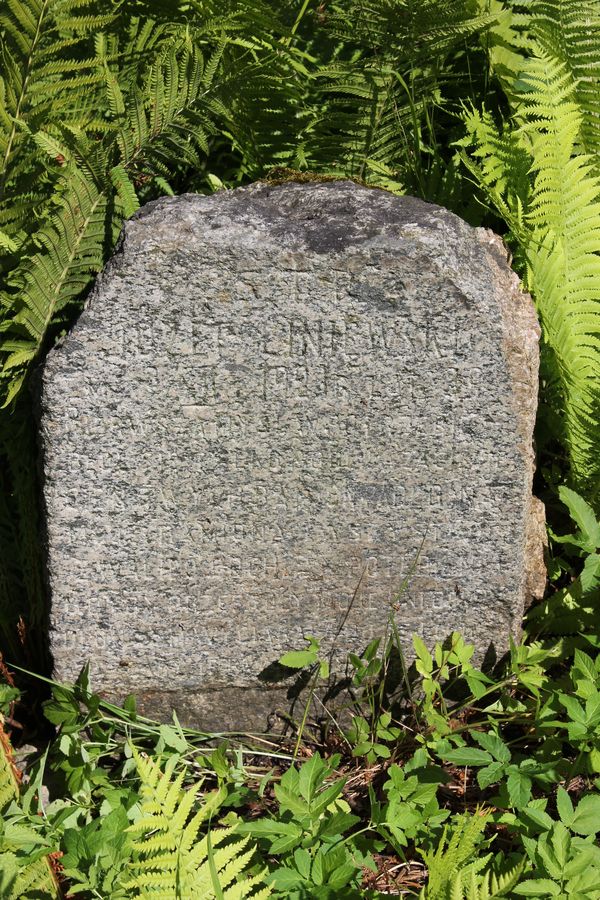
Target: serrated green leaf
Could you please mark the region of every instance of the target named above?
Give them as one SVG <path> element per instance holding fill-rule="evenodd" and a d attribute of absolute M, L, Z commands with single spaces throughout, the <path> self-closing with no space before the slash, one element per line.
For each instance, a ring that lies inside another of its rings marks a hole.
<path fill-rule="evenodd" d="M 495 761 L 492 755 L 486 750 L 470 747 L 465 747 L 440 753 L 441 758 L 446 761 L 461 766 L 486 766 Z"/>
<path fill-rule="evenodd" d="M 483 790 L 496 783 L 502 778 L 505 766 L 499 762 L 494 762 L 489 765 L 479 770 L 477 774 L 477 780 L 480 787 Z"/>
<path fill-rule="evenodd" d="M 530 778 L 516 768 L 509 772 L 507 780 L 507 788 L 510 802 L 515 808 L 520 809 L 527 805 L 530 799 L 532 783 Z"/>
<path fill-rule="evenodd" d="M 551 897 L 561 895 L 561 889 L 556 883 L 548 879 L 533 879 L 521 883 L 513 888 L 513 892 L 520 896 L 526 896 Z"/>
<path fill-rule="evenodd" d="M 562 485 L 559 489 L 559 497 L 569 510 L 571 516 L 580 530 L 581 547 L 591 553 L 600 547 L 600 526 L 592 508 L 582 496 L 575 491 Z"/>
<path fill-rule="evenodd" d="M 499 763 L 509 763 L 511 758 L 511 753 L 509 749 L 497 734 L 490 732 L 483 732 L 471 731 L 471 736 L 481 747 L 489 752 Z"/>
<path fill-rule="evenodd" d="M 600 794 L 588 794 L 581 799 L 576 807 L 569 827 L 578 834 L 583 835 L 593 835 L 600 832 Z"/>
<path fill-rule="evenodd" d="M 557 793 L 557 809 L 561 820 L 567 827 L 571 827 L 574 810 L 572 802 L 567 791 L 563 788 L 559 786 Z"/>

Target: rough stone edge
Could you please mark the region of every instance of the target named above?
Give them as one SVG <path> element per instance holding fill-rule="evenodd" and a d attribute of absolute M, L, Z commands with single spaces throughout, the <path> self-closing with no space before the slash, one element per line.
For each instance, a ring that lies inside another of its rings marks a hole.
<path fill-rule="evenodd" d="M 544 595 L 547 577 L 545 558 L 547 543 L 545 507 L 541 500 L 533 495 L 532 486 L 535 469 L 534 430 L 537 410 L 539 375 L 539 342 L 541 330 L 531 296 L 521 289 L 519 277 L 510 268 L 510 254 L 501 238 L 489 229 L 477 228 L 476 232 L 481 243 L 486 247 L 491 267 L 495 267 L 503 326 L 503 349 L 513 387 L 512 403 L 521 437 L 519 449 L 525 463 L 527 475 L 527 486 L 524 552 L 524 575 L 522 587 L 522 605 L 515 627 L 515 637 L 519 637 L 521 619 L 529 606 Z"/>

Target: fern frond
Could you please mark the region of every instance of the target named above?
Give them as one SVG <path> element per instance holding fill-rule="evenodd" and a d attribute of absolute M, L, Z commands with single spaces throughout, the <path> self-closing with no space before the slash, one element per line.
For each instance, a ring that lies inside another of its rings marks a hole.
<path fill-rule="evenodd" d="M 100 82 L 100 74 L 93 70 L 94 64 L 84 52 L 78 60 L 76 55 L 86 37 L 96 25 L 86 16 L 65 17 L 69 6 L 49 0 L 10 0 L 0 14 L 0 31 L 2 35 L 1 57 L 4 64 L 3 97 L 6 116 L 0 119 L 0 199 L 4 196 L 7 189 L 25 175 L 31 163 L 30 154 L 22 153 L 28 135 L 54 119 L 81 121 L 81 108 L 91 100 L 90 92 L 84 95 L 80 89 Z M 66 47 L 65 40 L 74 56 L 72 60 L 61 60 Z M 113 20 L 114 15 L 102 17 L 104 25 Z M 93 0 L 88 0 L 82 7 L 93 8 Z M 78 33 L 69 38 L 68 32 L 74 30 Z"/>
<path fill-rule="evenodd" d="M 358 4 L 349 0 L 328 6 L 326 31 L 356 49 L 349 59 L 345 53 L 319 70 L 314 106 L 321 111 L 307 126 L 306 164 L 314 171 L 337 171 L 365 180 L 373 170 L 369 161 L 397 172 L 396 182 L 402 181 L 415 193 L 424 193 L 423 157 L 430 148 L 431 122 L 443 102 L 444 88 L 451 78 L 450 53 L 497 21 L 496 12 L 473 15 L 471 4 L 452 0 L 430 0 L 418 5 L 402 0 Z"/>
<path fill-rule="evenodd" d="M 600 175 L 600 60 L 597 44 L 597 36 L 600 31 L 600 9 L 596 0 L 533 0 L 530 11 L 530 28 L 542 50 L 562 63 L 573 87 L 574 99 L 582 118 L 580 132 L 580 138 L 583 150 L 592 157 L 596 172 Z"/>
<path fill-rule="evenodd" d="M 123 167 L 118 165 L 112 168 L 110 174 L 113 184 L 122 203 L 124 217 L 128 218 L 136 212 L 140 205 L 135 189 Z"/>
<path fill-rule="evenodd" d="M 600 178 L 595 174 L 593 158 L 581 152 L 582 117 L 570 71 L 561 58 L 538 48 L 537 54 L 525 60 L 511 91 L 518 105 L 511 124 L 498 131 L 487 115 L 467 114 L 465 120 L 476 149 L 468 166 L 511 227 L 526 273 L 526 284 L 534 297 L 543 328 L 545 347 L 545 367 L 560 390 L 552 392 L 562 421 L 573 483 L 596 503 L 600 486 L 600 221 Z"/>
<path fill-rule="evenodd" d="M 230 828 L 214 830 L 200 838 L 200 828 L 219 808 L 226 796 L 226 789 L 221 789 L 203 798 L 198 809 L 197 789 L 183 790 L 184 771 L 173 779 L 173 760 L 164 772 L 154 760 L 142 756 L 133 748 L 133 754 L 140 778 L 141 814 L 128 831 L 137 836 L 133 842 L 134 858 L 130 865 L 123 888 L 133 897 L 174 898 L 202 897 L 207 899 L 221 897 L 236 900 L 265 898 L 271 893 L 260 874 L 240 880 L 250 865 L 254 852 L 247 839 L 234 840 L 234 830 Z"/>
<path fill-rule="evenodd" d="M 32 859 L 31 846 L 28 854 L 18 853 L 24 843 L 31 843 L 31 832 L 29 828 L 18 823 L 20 795 L 17 771 L 13 761 L 12 748 L 3 727 L 0 716 L 0 808 L 3 812 L 4 827 L 0 832 L 0 896 L 5 900 L 21 900 L 25 897 L 35 897 L 41 900 L 53 900 L 59 896 L 57 884 L 47 855 L 42 855 Z M 14 803 L 17 809 L 17 823 L 12 823 L 9 807 Z"/>
<path fill-rule="evenodd" d="M 102 266 L 105 217 L 107 198 L 83 172 L 70 165 L 56 212 L 52 216 L 50 225 L 37 234 L 38 251 L 32 243 L 32 252 L 12 275 L 10 281 L 10 295 L 3 301 L 7 309 L 1 329 L 6 336 L 0 349 L 4 356 L 0 381 L 3 405 L 7 405 L 17 393 L 27 373 L 28 368 L 38 356 L 45 342 L 50 324 L 59 321 L 69 304 L 76 300 Z"/>
<path fill-rule="evenodd" d="M 428 870 L 428 881 L 425 896 L 428 900 L 446 900 L 448 888 L 455 876 L 471 862 L 474 852 L 481 840 L 487 822 L 488 814 L 467 815 L 456 816 L 453 824 L 445 827 L 438 845 L 434 851 L 420 851 Z M 484 866 L 489 859 L 489 856 L 478 859 L 476 866 L 478 870 Z"/>
<path fill-rule="evenodd" d="M 450 900 L 493 900 L 500 897 L 510 897 L 513 890 L 519 882 L 524 868 L 524 860 L 509 869 L 500 870 L 498 873 L 491 870 L 481 874 L 481 870 L 487 863 L 490 857 L 485 857 L 481 866 L 481 859 L 459 870 L 450 880 L 446 889 L 446 897 Z M 426 888 L 422 895 L 427 900 L 431 897 Z"/>
<path fill-rule="evenodd" d="M 16 768 L 14 764 L 12 750 L 9 740 L 4 730 L 2 721 L 0 717 L 0 809 L 4 810 L 9 803 L 19 797 L 19 785 Z"/>

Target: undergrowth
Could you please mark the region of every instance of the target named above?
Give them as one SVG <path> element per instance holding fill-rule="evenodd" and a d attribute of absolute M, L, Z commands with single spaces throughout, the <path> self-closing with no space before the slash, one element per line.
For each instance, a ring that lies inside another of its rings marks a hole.
<path fill-rule="evenodd" d="M 304 712 L 284 735 L 210 735 L 182 727 L 174 714 L 172 724 L 158 724 L 138 714 L 133 696 L 118 708 L 93 693 L 86 668 L 74 686 L 54 684 L 44 713 L 55 734 L 48 745 L 10 750 L 8 734 L 20 744 L 19 695 L 6 668 L 1 694 L 4 717 L 3 751 L 0 755 L 0 865 L 2 896 L 10 899 L 59 897 L 106 898 L 153 897 L 176 898 L 373 898 L 399 894 L 436 900 L 482 900 L 494 897 L 537 896 L 600 899 L 600 633 L 592 610 L 599 592 L 600 525 L 589 505 L 573 491 L 560 492 L 572 518 L 572 532 L 555 536 L 553 569 L 556 586 L 549 600 L 529 612 L 527 640 L 515 645 L 492 673 L 474 664 L 474 649 L 456 633 L 430 650 L 415 635 L 412 665 L 397 677 L 401 649 L 393 625 L 359 655 L 348 656 L 346 691 L 324 715 L 314 700 L 330 674 L 316 639 L 280 658 L 280 665 L 310 684 Z"/>

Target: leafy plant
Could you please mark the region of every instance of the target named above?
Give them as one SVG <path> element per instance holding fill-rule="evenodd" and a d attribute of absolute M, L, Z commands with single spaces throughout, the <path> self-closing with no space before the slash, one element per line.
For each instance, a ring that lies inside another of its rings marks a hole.
<path fill-rule="evenodd" d="M 578 528 L 574 532 L 564 535 L 551 534 L 555 549 L 566 547 L 575 559 L 584 561 L 580 572 L 561 588 L 553 593 L 542 603 L 530 610 L 528 617 L 532 629 L 553 634 L 567 634 L 583 631 L 595 620 L 596 608 L 600 587 L 600 525 L 592 508 L 580 495 L 564 485 L 559 488 L 559 497 L 568 509 L 571 519 Z M 554 564 L 559 572 L 572 570 L 569 562 L 556 554 Z"/>
<path fill-rule="evenodd" d="M 568 830 L 562 822 L 558 822 L 547 832 L 542 835 L 537 842 L 526 838 L 524 842 L 534 866 L 533 878 L 524 880 L 512 890 L 517 896 L 565 897 L 589 898 L 591 900 L 600 896 L 600 853 L 598 847 L 573 840 Z"/>
<path fill-rule="evenodd" d="M 472 149 L 461 158 L 509 227 L 527 285 L 533 294 L 543 329 L 543 373 L 544 397 L 554 438 L 562 439 L 568 453 L 573 485 L 596 505 L 600 473 L 598 466 L 600 375 L 598 297 L 600 222 L 600 193 L 597 134 L 598 67 L 585 45 L 591 22 L 598 23 L 597 9 L 568 0 L 535 0 L 527 6 L 527 16 L 521 15 L 519 3 L 493 4 L 504 15 L 500 26 L 489 31 L 490 61 L 497 71 L 511 107 L 510 115 L 498 125 L 493 114 L 485 109 L 472 109 L 464 114 L 468 136 L 459 143 Z"/>
<path fill-rule="evenodd" d="M 479 873 L 490 857 L 483 857 L 472 863 L 472 857 L 475 850 L 481 842 L 486 820 L 485 814 L 471 816 L 466 814 L 457 818 L 453 824 L 445 827 L 443 834 L 435 850 L 421 851 L 427 866 L 429 875 L 427 887 L 420 895 L 428 900 L 446 900 L 450 895 L 448 890 L 458 873 L 469 865 L 471 873 Z"/>
<path fill-rule="evenodd" d="M 24 824 L 25 815 L 20 800 L 19 778 L 13 757 L 13 752 L 4 729 L 0 723 L 0 810 L 2 817 L 0 824 L 0 895 L 7 900 L 22 900 L 27 897 L 36 897 L 40 900 L 50 900 L 59 896 L 57 883 L 49 856 L 50 844 L 38 831 Z"/>
<path fill-rule="evenodd" d="M 302 895 L 333 899 L 343 889 L 349 897 L 352 885 L 356 886 L 359 868 L 343 839 L 344 833 L 359 821 L 358 817 L 350 813 L 348 804 L 340 798 L 346 779 L 338 779 L 328 785 L 324 783 L 334 770 L 339 758 L 335 756 L 326 762 L 316 753 L 299 768 L 292 766 L 284 773 L 274 791 L 279 807 L 277 816 L 238 825 L 237 832 L 250 835 L 269 843 L 269 855 L 281 855 L 283 864 L 272 870 L 272 881 L 277 890 L 289 896 L 287 892 L 298 891 Z"/>
<path fill-rule="evenodd" d="M 383 795 L 386 801 L 378 801 L 372 789 L 370 790 L 371 810 L 371 824 L 385 840 L 389 841 L 401 858 L 405 858 L 405 848 L 412 844 L 418 844 L 419 840 L 432 835 L 449 816 L 448 810 L 441 808 L 437 794 L 438 786 L 448 781 L 446 774 L 439 768 L 431 764 L 424 749 L 420 749 L 401 767 L 395 764 L 391 765 L 387 772 L 388 779 L 383 786 Z"/>
<path fill-rule="evenodd" d="M 261 874 L 239 880 L 251 862 L 253 850 L 247 846 L 250 839 L 232 840 L 233 829 L 209 829 L 205 836 L 199 839 L 199 827 L 217 811 L 225 796 L 223 789 L 204 797 L 201 807 L 195 813 L 196 790 L 182 790 L 184 771 L 171 780 L 172 763 L 163 772 L 159 765 L 149 758 L 144 758 L 133 749 L 133 755 L 140 778 L 141 809 L 139 817 L 127 830 L 135 836 L 131 843 L 132 857 L 122 884 L 129 897 L 164 896 L 184 899 L 191 896 L 237 900 L 266 898 L 271 892 L 266 886 L 255 892 L 256 887 L 264 883 Z"/>

